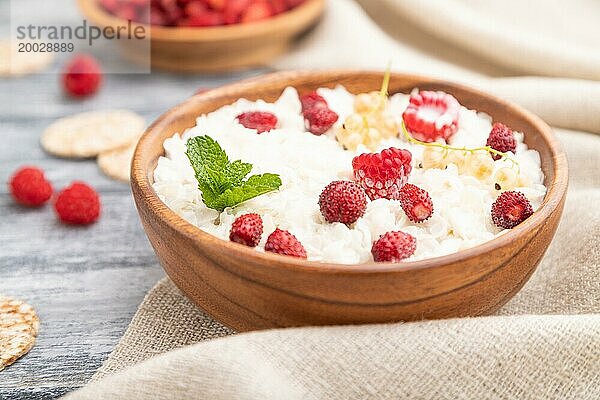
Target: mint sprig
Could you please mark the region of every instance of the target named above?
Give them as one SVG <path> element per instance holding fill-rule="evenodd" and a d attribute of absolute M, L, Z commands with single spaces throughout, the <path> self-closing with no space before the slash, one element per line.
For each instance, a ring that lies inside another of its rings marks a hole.
<path fill-rule="evenodd" d="M 186 153 L 194 170 L 203 201 L 207 207 L 220 211 L 228 207 L 232 207 L 253 198 L 278 189 L 282 183 L 279 175 L 268 173 L 260 175 L 254 175 L 246 179 L 252 168 L 252 164 L 238 160 L 230 162 L 226 153 L 216 141 L 208 136 L 198 136 L 188 139 Z"/>

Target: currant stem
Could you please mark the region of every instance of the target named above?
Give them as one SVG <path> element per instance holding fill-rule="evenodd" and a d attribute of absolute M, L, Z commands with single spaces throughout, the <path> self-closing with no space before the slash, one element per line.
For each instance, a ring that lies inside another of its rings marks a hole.
<path fill-rule="evenodd" d="M 383 98 L 387 98 L 389 94 L 388 89 L 389 91 L 389 85 L 391 77 L 391 63 L 390 61 L 386 70 L 382 84 L 380 92 L 380 96 Z"/>
<path fill-rule="evenodd" d="M 423 142 L 412 137 L 406 129 L 404 121 L 402 121 L 401 126 L 402 131 L 405 138 L 411 143 L 428 147 L 434 147 L 441 148 L 447 151 L 461 151 L 464 153 L 474 153 L 478 151 L 488 152 L 499 156 L 504 159 L 511 161 L 513 165 L 520 169 L 518 161 L 511 157 L 506 153 L 496 150 L 489 146 L 478 147 L 474 148 L 458 147 L 450 146 L 435 142 L 427 143 L 429 142 Z"/>

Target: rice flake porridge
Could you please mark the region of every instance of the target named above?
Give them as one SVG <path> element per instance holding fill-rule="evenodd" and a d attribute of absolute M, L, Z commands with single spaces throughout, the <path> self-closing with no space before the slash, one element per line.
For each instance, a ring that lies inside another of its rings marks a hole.
<path fill-rule="evenodd" d="M 441 92 L 417 92 L 380 97 L 377 92 L 355 96 L 339 85 L 334 89 L 320 88 L 302 103 L 296 90 L 289 86 L 275 103 L 242 99 L 196 119 L 197 125 L 164 141 L 165 156 L 160 158 L 154 173 L 153 188 L 164 203 L 187 221 L 206 232 L 226 240 L 233 238 L 232 227 L 236 218 L 255 213 L 262 226 L 253 245 L 257 251 L 272 251 L 290 255 L 298 255 L 277 250 L 287 246 L 299 246 L 309 260 L 349 264 L 377 261 L 410 261 L 445 255 L 478 245 L 506 232 L 506 221 L 518 223 L 539 208 L 546 192 L 538 151 L 530 150 L 523 142 L 523 134 L 501 125 L 495 126 L 488 115 L 464 108 L 451 96 Z M 267 173 L 280 175 L 280 187 L 221 211 L 205 206 L 195 171 L 186 152 L 188 139 L 205 135 L 215 140 L 232 162 L 238 160 L 252 164 L 251 173 L 257 175 Z M 360 171 L 358 155 L 379 153 L 390 148 L 409 150 L 409 162 L 397 184 L 383 187 Z M 346 195 L 367 199 L 366 206 L 358 204 L 353 222 L 327 217 L 327 207 L 346 207 L 332 201 Z M 343 181 L 350 192 L 333 193 L 331 200 L 322 198 L 330 193 L 323 190 L 335 181 Z M 486 146 L 495 134 L 500 138 L 490 146 L 499 150 L 498 154 L 474 149 Z M 436 143 L 470 150 L 459 151 L 430 145 Z M 359 131 L 349 132 L 356 120 L 364 125 Z M 292 239 L 276 237 L 282 231 L 292 233 Z M 233 229 L 253 227 L 240 221 Z M 402 236 L 385 234 L 402 231 Z M 406 201 L 401 196 L 414 196 Z M 404 133 L 411 132 L 411 141 Z"/>

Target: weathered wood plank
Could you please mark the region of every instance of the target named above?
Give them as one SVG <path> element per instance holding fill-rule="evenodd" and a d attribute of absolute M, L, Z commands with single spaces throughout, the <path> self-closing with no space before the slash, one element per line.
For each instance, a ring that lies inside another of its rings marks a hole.
<path fill-rule="evenodd" d="M 141 228 L 131 197 L 128 185 L 110 180 L 102 175 L 93 160 L 74 161 L 54 158 L 45 154 L 39 146 L 39 137 L 44 128 L 56 118 L 75 113 L 97 109 L 126 108 L 141 113 L 150 123 L 153 118 L 192 94 L 200 87 L 210 87 L 258 73 L 258 71 L 238 75 L 198 77 L 154 73 L 150 75 L 107 75 L 104 88 L 95 98 L 81 102 L 70 100 L 60 93 L 56 75 L 46 74 L 0 81 L 0 181 L 5 182 L 17 167 L 24 164 L 35 164 L 44 168 L 57 189 L 76 179 L 84 180 L 100 190 L 103 203 L 103 215 L 99 222 L 89 227 L 68 227 L 58 223 L 51 207 L 31 210 L 14 205 L 4 183 L 0 183 L 0 292 L 26 300 L 38 310 L 42 322 L 40 335 L 34 349 L 21 360 L 0 373 L 0 399 L 51 399 L 82 386 L 106 358 L 124 331 L 147 290 L 164 274 Z M 58 63 L 52 69 L 58 71 Z"/>

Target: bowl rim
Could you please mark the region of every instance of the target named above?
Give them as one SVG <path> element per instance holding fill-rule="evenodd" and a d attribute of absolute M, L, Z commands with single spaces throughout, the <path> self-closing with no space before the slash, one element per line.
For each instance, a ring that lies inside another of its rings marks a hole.
<path fill-rule="evenodd" d="M 265 252 L 259 252 L 244 245 L 225 240 L 204 231 L 182 218 L 162 202 L 152 187 L 149 177 L 151 172 L 144 168 L 142 160 L 149 157 L 141 154 L 149 149 L 149 138 L 169 125 L 169 121 L 175 121 L 185 108 L 195 106 L 198 102 L 235 95 L 241 97 L 251 89 L 266 83 L 284 84 L 292 78 L 299 79 L 307 79 L 320 74 L 326 74 L 332 77 L 350 77 L 358 75 L 373 74 L 383 75 L 383 71 L 365 70 L 336 69 L 313 71 L 286 71 L 272 73 L 231 83 L 191 97 L 159 116 L 146 130 L 140 139 L 136 147 L 131 167 L 131 184 L 133 191 L 142 194 L 138 201 L 145 201 L 154 218 L 162 220 L 172 229 L 194 242 L 202 242 L 221 247 L 223 251 L 235 257 L 252 258 L 265 265 L 271 264 L 294 271 L 319 273 L 374 274 L 393 272 L 405 272 L 438 267 L 481 256 L 493 249 L 506 246 L 519 240 L 525 232 L 533 230 L 545 224 L 546 219 L 560 207 L 568 188 L 568 167 L 566 155 L 550 127 L 538 117 L 520 106 L 473 88 L 453 82 L 420 75 L 400 73 L 392 73 L 391 80 L 400 79 L 427 82 L 427 86 L 444 85 L 458 88 L 479 96 L 483 96 L 509 109 L 508 113 L 515 113 L 537 127 L 552 156 L 552 167 L 554 171 L 554 179 L 546 184 L 548 189 L 540 208 L 530 217 L 519 225 L 492 239 L 476 246 L 450 254 L 416 261 L 405 261 L 398 263 L 370 262 L 359 264 L 342 264 L 307 260 Z M 162 155 L 152 155 L 150 165 Z"/>
<path fill-rule="evenodd" d="M 291 27 L 302 26 L 318 17 L 323 13 L 325 6 L 325 0 L 307 0 L 292 9 L 276 15 L 271 18 L 243 24 L 239 23 L 228 25 L 209 27 L 170 27 L 131 22 L 133 28 L 140 26 L 151 32 L 150 39 L 162 41 L 185 42 L 250 39 L 254 37 L 268 35 L 276 31 L 287 30 Z M 95 23 L 102 26 L 114 26 L 122 24 L 125 20 L 109 13 L 101 7 L 98 0 L 77 0 L 79 7 L 83 14 Z"/>

